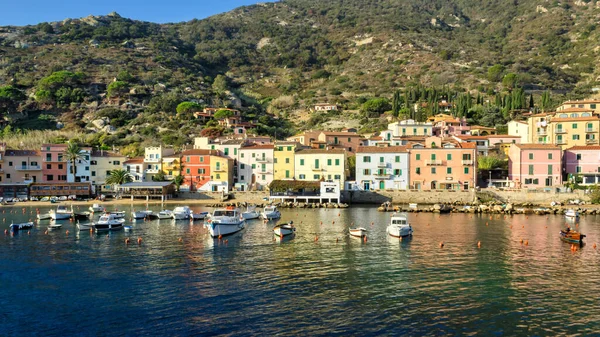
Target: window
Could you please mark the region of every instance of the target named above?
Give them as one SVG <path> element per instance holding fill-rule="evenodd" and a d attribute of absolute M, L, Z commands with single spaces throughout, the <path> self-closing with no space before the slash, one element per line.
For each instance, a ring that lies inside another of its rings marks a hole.
<path fill-rule="evenodd" d="M 315 174 L 313 177 L 314 180 L 319 180 L 320 179 L 320 175 L 319 174 Z"/>
<path fill-rule="evenodd" d="M 304 159 L 300 159 L 300 166 L 304 166 Z"/>
<path fill-rule="evenodd" d="M 550 161 L 553 157 L 553 154 L 552 153 L 548 153 L 548 158 Z"/>
<path fill-rule="evenodd" d="M 415 174 L 420 174 L 421 172 L 420 168 L 418 167 L 417 167 L 415 172 L 417 173 Z"/>
<path fill-rule="evenodd" d="M 596 104 L 590 104 L 590 108 L 592 109 L 596 109 Z"/>
<path fill-rule="evenodd" d="M 197 174 L 201 174 L 201 172 L 202 174 L 201 169 L 197 169 Z"/>
<path fill-rule="evenodd" d="M 363 162 L 368 163 L 372 162 L 371 161 L 371 160 L 370 156 L 364 156 L 363 158 Z"/>
<path fill-rule="evenodd" d="M 341 176 L 339 175 L 334 175 L 334 179 L 339 180 L 341 179 Z"/>
<path fill-rule="evenodd" d="M 315 168 L 317 168 L 318 170 L 319 166 L 319 159 L 315 159 L 314 164 Z"/>
<path fill-rule="evenodd" d="M 266 180 L 266 175 L 262 175 L 262 179 L 263 181 Z"/>
<path fill-rule="evenodd" d="M 400 162 L 400 156 L 395 156 L 395 162 L 398 163 Z"/>
<path fill-rule="evenodd" d="M 551 175 L 552 175 L 553 169 L 553 165 L 549 164 L 551 165 L 548 165 L 548 174 Z"/>
<path fill-rule="evenodd" d="M 290 159 L 289 158 L 285 158 L 285 163 L 288 164 L 290 163 Z"/>
<path fill-rule="evenodd" d="M 448 161 L 452 160 L 452 154 L 447 154 L 447 159 Z"/>
<path fill-rule="evenodd" d="M 406 128 L 402 128 L 402 133 L 403 135 L 406 134 Z"/>
<path fill-rule="evenodd" d="M 255 158 L 256 156 L 256 154 L 254 153 L 252 153 L 252 158 Z"/>
<path fill-rule="evenodd" d="M 237 155 L 237 150 L 239 149 L 235 148 L 234 149 L 234 155 Z"/>
<path fill-rule="evenodd" d="M 287 170 L 285 172 L 285 178 L 290 178 L 290 172 L 291 171 Z"/>
<path fill-rule="evenodd" d="M 340 164 L 340 160 L 339 159 L 335 159 L 335 166 L 339 166 Z"/>
<path fill-rule="evenodd" d="M 582 167 L 578 166 L 576 168 L 576 173 L 580 173 L 581 172 L 581 168 Z"/>
<path fill-rule="evenodd" d="M 332 166 L 332 159 L 327 159 L 327 164 L 328 166 Z"/>
<path fill-rule="evenodd" d="M 252 164 L 252 169 L 256 169 L 256 164 Z"/>
<path fill-rule="evenodd" d="M 413 128 L 413 135 L 417 135 L 417 128 Z"/>
<path fill-rule="evenodd" d="M 188 162 L 190 162 L 190 158 L 188 155 L 186 158 L 186 162 L 190 163 Z"/>
<path fill-rule="evenodd" d="M 370 169 L 364 169 L 363 172 L 364 175 L 369 175 L 371 174 L 370 171 L 371 173 Z"/>
<path fill-rule="evenodd" d="M 89 171 L 89 166 L 86 166 L 85 169 L 85 171 Z"/>
<path fill-rule="evenodd" d="M 299 179 L 305 179 L 305 175 L 304 174 L 300 174 L 299 177 Z"/>
<path fill-rule="evenodd" d="M 52 167 L 52 165 L 51 164 L 47 164 L 46 167 L 46 169 L 50 170 Z"/>
<path fill-rule="evenodd" d="M 577 123 L 573 123 L 572 125 L 572 129 L 577 129 L 577 125 L 579 125 Z"/>
<path fill-rule="evenodd" d="M 432 167 L 431 170 L 431 174 L 436 174 L 437 172 L 435 167 Z"/>
<path fill-rule="evenodd" d="M 528 156 L 529 160 L 533 160 L 534 158 L 534 157 L 533 153 L 529 153 Z"/>
<path fill-rule="evenodd" d="M 47 181 L 53 181 L 54 179 L 53 175 L 47 175 Z M 7 178 L 10 178 L 9 174 L 7 174 Z"/>
<path fill-rule="evenodd" d="M 63 164 L 58 164 L 58 169 L 63 169 Z"/>
<path fill-rule="evenodd" d="M 46 161 L 51 161 L 52 157 L 51 154 L 46 154 Z"/>
<path fill-rule="evenodd" d="M 431 154 L 431 158 L 432 162 L 434 160 L 436 160 L 436 154 Z"/>
<path fill-rule="evenodd" d="M 120 161 L 114 161 L 113 164 L 116 165 L 120 165 Z"/>
<path fill-rule="evenodd" d="M 241 181 L 244 181 L 245 180 L 245 176 L 243 175 L 241 175 L 240 178 Z"/>
<path fill-rule="evenodd" d="M 447 167 L 447 174 L 452 174 L 452 168 L 451 167 Z"/>
<path fill-rule="evenodd" d="M 380 157 L 380 163 L 383 163 L 384 161 L 384 157 Z"/>
<path fill-rule="evenodd" d="M 395 169 L 394 171 L 394 175 L 399 176 L 403 175 L 402 174 L 402 170 L 400 169 Z"/>
<path fill-rule="evenodd" d="M 245 169 L 245 164 L 243 163 L 240 164 L 240 169 Z"/>
<path fill-rule="evenodd" d="M 96 172 L 94 171 L 92 171 L 91 174 L 92 177 L 95 177 L 96 176 Z"/>
<path fill-rule="evenodd" d="M 292 151 L 292 147 L 290 146 L 288 146 L 287 149 L 287 151 Z"/>
<path fill-rule="evenodd" d="M 219 173 L 216 174 L 216 179 L 220 179 L 221 178 Z M 264 181 L 264 178 L 263 179 Z"/>
<path fill-rule="evenodd" d="M 351 142 L 351 138 L 348 138 L 348 142 Z"/>
<path fill-rule="evenodd" d="M 580 136 L 576 134 L 574 134 L 573 136 L 572 134 L 572 139 L 575 140 L 579 140 L 580 138 Z"/>
<path fill-rule="evenodd" d="M 421 158 L 420 154 L 416 154 L 416 160 L 420 160 L 421 159 L 420 156 Z"/>
<path fill-rule="evenodd" d="M 582 156 L 581 158 L 581 154 L 576 154 L 576 158 L 577 160 L 581 160 Z"/>
<path fill-rule="evenodd" d="M 11 178 L 11 174 L 6 174 L 6 178 L 9 179 Z"/>
<path fill-rule="evenodd" d="M 244 158 L 244 153 L 240 153 L 240 157 L 243 158 Z"/>
<path fill-rule="evenodd" d="M 224 155 L 229 155 L 229 148 L 225 147 L 227 148 L 224 148 Z"/>
<path fill-rule="evenodd" d="M 190 174 L 190 168 L 187 168 L 186 171 L 187 174 Z"/>
<path fill-rule="evenodd" d="M 462 160 L 471 160 L 471 154 L 463 154 L 462 156 Z"/>
<path fill-rule="evenodd" d="M 277 164 L 278 162 L 278 158 L 274 158 L 274 164 Z"/>
<path fill-rule="evenodd" d="M 529 175 L 533 175 L 534 173 L 534 165 L 529 165 L 528 169 Z"/>
<path fill-rule="evenodd" d="M 9 161 L 8 166 L 13 166 L 13 162 L 11 161 Z"/>
<path fill-rule="evenodd" d="M 464 174 L 469 174 L 469 167 L 464 167 Z"/>

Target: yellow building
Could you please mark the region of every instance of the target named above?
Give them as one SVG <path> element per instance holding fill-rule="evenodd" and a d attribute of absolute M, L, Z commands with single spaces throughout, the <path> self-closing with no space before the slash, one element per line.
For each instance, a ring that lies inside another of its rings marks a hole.
<path fill-rule="evenodd" d="M 274 151 L 274 180 L 290 180 L 294 179 L 295 165 L 295 152 L 298 146 L 298 143 L 294 142 L 285 141 L 275 142 Z"/>
<path fill-rule="evenodd" d="M 346 178 L 346 162 L 347 154 L 345 150 L 335 149 L 300 149 L 295 152 L 295 172 L 294 176 L 296 180 L 312 181 L 327 180 L 339 181 L 340 187 L 344 186 Z"/>
<path fill-rule="evenodd" d="M 546 113 L 534 115 L 528 119 L 529 133 L 529 143 L 546 144 L 555 144 L 561 146 L 562 150 L 574 146 L 597 145 L 600 137 L 600 115 L 594 113 L 594 111 L 586 108 L 568 108 L 552 113 Z"/>
<path fill-rule="evenodd" d="M 97 193 L 105 191 L 112 191 L 112 185 L 105 185 L 106 178 L 110 175 L 111 171 L 121 169 L 123 168 L 123 164 L 127 159 L 125 156 L 111 152 L 105 151 L 92 151 L 90 161 L 90 169 L 92 189 L 92 193 Z"/>
<path fill-rule="evenodd" d="M 556 110 L 558 112 L 564 111 L 565 110 L 577 108 L 582 109 L 586 109 L 594 111 L 598 111 L 598 108 L 600 108 L 600 100 L 576 100 L 574 101 L 566 101 L 559 106 Z"/>
<path fill-rule="evenodd" d="M 164 176 L 165 174 L 165 179 L 169 180 L 173 180 L 177 176 L 181 175 L 182 166 L 180 154 L 175 154 L 173 155 L 169 155 L 164 157 L 162 161 L 162 169 Z"/>
<path fill-rule="evenodd" d="M 210 168 L 211 180 L 207 183 L 212 191 L 230 191 L 234 185 L 233 173 L 234 169 L 234 163 L 233 159 L 228 158 L 224 156 L 210 155 Z"/>

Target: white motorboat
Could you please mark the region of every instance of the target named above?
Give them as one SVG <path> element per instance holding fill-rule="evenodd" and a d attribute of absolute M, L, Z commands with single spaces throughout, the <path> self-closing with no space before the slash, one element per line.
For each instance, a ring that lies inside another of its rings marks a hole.
<path fill-rule="evenodd" d="M 281 217 L 281 213 L 279 211 L 276 206 L 268 206 L 266 207 L 265 207 L 261 215 L 263 219 L 271 220 L 272 219 L 277 219 Z"/>
<path fill-rule="evenodd" d="M 61 229 L 62 227 L 62 225 L 57 223 L 52 223 L 48 225 L 48 229 L 50 230 Z"/>
<path fill-rule="evenodd" d="M 201 212 L 199 213 L 192 213 L 192 215 L 191 215 L 193 220 L 202 220 L 206 218 L 209 214 L 209 212 Z"/>
<path fill-rule="evenodd" d="M 89 207 L 89 210 L 92 212 L 102 212 L 104 211 L 104 207 L 97 203 L 94 203 L 93 205 Z"/>
<path fill-rule="evenodd" d="M 387 228 L 387 233 L 394 237 L 407 237 L 412 236 L 413 232 L 412 227 L 407 220 L 407 215 L 404 213 L 396 214 L 396 213 L 392 215 L 390 224 Z"/>
<path fill-rule="evenodd" d="M 246 211 L 242 213 L 242 217 L 246 220 L 250 220 L 259 218 L 260 217 L 260 213 L 256 210 L 256 206 L 249 206 Z"/>
<path fill-rule="evenodd" d="M 94 228 L 94 223 L 91 222 L 87 223 L 83 223 L 77 222 L 77 226 L 78 230 L 83 231 L 89 231 L 89 230 Z"/>
<path fill-rule="evenodd" d="M 40 220 L 51 220 L 52 218 L 52 217 L 51 213 L 42 213 L 44 214 L 38 213 L 37 215 L 37 219 Z"/>
<path fill-rule="evenodd" d="M 135 211 L 132 211 L 132 215 L 133 219 L 142 219 L 149 218 L 151 217 L 153 213 L 151 210 L 147 210 L 137 211 L 133 210 Z"/>
<path fill-rule="evenodd" d="M 349 229 L 349 234 L 352 236 L 361 238 L 366 236 L 367 234 L 367 230 L 364 228 L 361 227 L 357 228 L 353 228 Z"/>
<path fill-rule="evenodd" d="M 286 223 L 277 225 L 273 228 L 275 235 L 279 236 L 281 237 L 290 235 L 295 233 L 296 229 L 294 225 L 293 226 L 293 221 L 288 222 L 290 223 Z"/>
<path fill-rule="evenodd" d="M 176 220 L 189 220 L 193 213 L 189 207 L 187 206 L 177 206 L 172 212 L 172 218 Z"/>
<path fill-rule="evenodd" d="M 63 205 L 59 206 L 58 205 L 56 210 L 52 210 L 50 211 L 51 219 L 54 220 L 65 220 L 71 218 L 72 214 L 72 210 L 67 209 L 67 207 Z"/>
<path fill-rule="evenodd" d="M 211 236 L 214 237 L 231 234 L 235 233 L 241 230 L 245 227 L 245 219 L 241 215 L 238 209 L 232 207 L 228 207 L 225 209 L 217 209 L 208 217 L 207 224 L 209 231 Z"/>
<path fill-rule="evenodd" d="M 170 210 L 163 210 L 158 213 L 158 219 L 172 219 L 173 217 L 173 212 Z"/>
<path fill-rule="evenodd" d="M 95 231 L 107 231 L 118 230 L 122 229 L 125 219 L 121 218 L 117 218 L 114 214 L 103 214 L 97 222 L 93 224 Z"/>
<path fill-rule="evenodd" d="M 12 232 L 16 232 L 20 230 L 30 229 L 33 228 L 34 224 L 33 222 L 26 222 L 24 223 L 12 224 L 11 223 L 10 228 Z"/>
<path fill-rule="evenodd" d="M 565 213 L 565 217 L 568 219 L 575 219 L 579 218 L 580 215 L 579 212 L 573 209 L 568 209 Z"/>
<path fill-rule="evenodd" d="M 125 212 L 123 211 L 112 211 L 107 214 L 113 215 L 115 219 L 118 219 L 125 218 Z"/>

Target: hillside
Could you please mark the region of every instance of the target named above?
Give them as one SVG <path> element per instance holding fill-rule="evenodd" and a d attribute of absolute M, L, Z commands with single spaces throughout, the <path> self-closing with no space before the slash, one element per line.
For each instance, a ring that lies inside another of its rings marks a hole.
<path fill-rule="evenodd" d="M 587 96 L 598 84 L 599 75 L 596 19 L 600 11 L 600 4 L 595 1 L 564 1 L 522 0 L 518 1 L 426 0 L 289 0 L 244 7 L 202 20 L 162 25 L 125 19 L 115 13 L 24 27 L 0 27 L 0 109 L 11 126 L 5 137 L 16 129 L 54 129 L 58 121 L 67 131 L 78 133 L 97 146 L 137 146 L 154 140 L 181 146 L 201 132 L 220 132 L 213 121 L 206 124 L 192 121 L 188 110 L 176 112 L 180 102 L 195 102 L 197 106 L 240 107 L 246 119 L 257 122 L 256 132 L 284 136 L 304 127 L 313 127 L 329 119 L 343 120 L 349 118 L 337 115 L 313 117 L 306 113 L 311 105 L 318 102 L 338 103 L 347 109 L 365 112 L 352 114 L 355 123 L 378 125 L 377 114 L 368 114 L 365 102 L 374 97 L 391 98 L 396 90 L 402 90 L 400 104 L 407 114 L 407 102 L 467 99 L 464 114 L 478 122 L 490 112 L 509 118 L 508 109 L 527 108 L 523 92 L 515 96 L 514 89 L 535 94 L 536 107 L 542 104 L 539 94 L 550 89 L 554 94 L 567 93 L 573 98 Z M 111 128 L 100 130 L 91 123 L 102 117 L 110 118 Z M 499 104 L 497 111 L 482 107 L 484 100 Z M 390 102 L 375 109 L 374 113 L 393 109 Z M 485 122 L 489 124 L 504 122 L 494 117 Z"/>

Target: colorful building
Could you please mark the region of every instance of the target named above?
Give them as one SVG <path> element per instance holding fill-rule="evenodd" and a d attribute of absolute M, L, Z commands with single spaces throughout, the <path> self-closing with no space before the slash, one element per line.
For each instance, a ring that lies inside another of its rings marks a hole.
<path fill-rule="evenodd" d="M 569 107 L 553 113 L 548 113 L 533 115 L 528 119 L 529 135 L 529 143 L 544 144 L 555 144 L 560 146 L 563 150 L 574 146 L 597 145 L 600 138 L 600 115 L 596 114 L 593 110 L 585 108 L 575 108 Z"/>
<path fill-rule="evenodd" d="M 219 154 L 220 155 L 211 155 L 210 161 L 211 169 L 211 179 L 205 186 L 202 190 L 215 191 L 221 191 L 226 192 L 230 191 L 233 186 L 233 172 L 234 160 Z"/>
<path fill-rule="evenodd" d="M 274 180 L 294 180 L 295 164 L 295 152 L 299 144 L 295 142 L 279 141 L 275 142 L 274 149 Z"/>
<path fill-rule="evenodd" d="M 123 162 L 123 167 L 132 177 L 133 182 L 142 182 L 146 180 L 145 178 L 144 169 L 145 165 L 144 161 L 144 157 L 138 157 L 132 158 L 127 160 Z"/>
<path fill-rule="evenodd" d="M 23 183 L 42 182 L 42 169 L 41 165 L 42 161 L 41 152 L 34 150 L 18 150 L 6 149 L 4 157 L 4 183 Z"/>
<path fill-rule="evenodd" d="M 181 159 L 181 154 L 174 154 L 172 155 L 168 155 L 162 158 L 162 171 L 164 176 L 166 180 L 173 180 L 177 176 L 181 175 L 182 170 L 181 169 L 182 164 Z"/>
<path fill-rule="evenodd" d="M 274 173 L 274 144 L 264 144 L 260 145 L 256 144 L 241 147 L 239 154 L 239 175 L 238 184 L 243 186 L 243 190 L 263 190 L 273 181 Z"/>
<path fill-rule="evenodd" d="M 295 180 L 313 181 L 326 180 L 339 181 L 341 188 L 345 183 L 347 174 L 346 167 L 347 152 L 345 150 L 335 149 L 330 150 L 322 149 L 298 149 L 295 154 Z"/>
<path fill-rule="evenodd" d="M 566 174 L 572 179 L 573 179 L 577 176 L 581 177 L 582 181 L 581 185 L 591 185 L 600 184 L 600 146 L 596 145 L 594 146 L 574 146 L 564 151 L 563 158 L 563 162 Z"/>
<path fill-rule="evenodd" d="M 507 123 L 508 127 L 508 135 L 512 136 L 516 136 L 520 137 L 520 139 L 519 143 L 526 143 L 530 142 L 529 139 L 529 127 L 527 122 L 525 121 L 510 121 Z"/>
<path fill-rule="evenodd" d="M 67 182 L 73 183 L 74 182 L 90 182 L 91 175 L 90 164 L 92 148 L 84 147 L 80 150 L 81 159 L 76 159 L 74 169 L 72 168 L 73 164 L 71 161 L 66 160 L 67 172 Z"/>
<path fill-rule="evenodd" d="M 437 115 L 429 117 L 427 121 L 428 122 L 433 124 L 433 135 L 440 137 L 448 137 L 453 136 L 468 135 L 470 131 L 470 126 L 468 126 L 466 118 L 462 118 L 456 117 L 446 114 L 437 114 Z"/>
<path fill-rule="evenodd" d="M 67 181 L 67 164 L 63 157 L 67 146 L 66 144 L 43 144 L 41 148 L 42 166 L 42 182 L 63 182 Z"/>
<path fill-rule="evenodd" d="M 477 176 L 477 151 L 476 144 L 467 142 L 461 143 L 454 141 L 444 141 L 439 137 L 428 137 L 423 144 L 413 144 L 409 145 L 410 188 L 420 190 L 468 190 L 474 188 Z"/>
<path fill-rule="evenodd" d="M 559 146 L 550 144 L 512 144 L 509 150 L 509 180 L 513 181 L 516 188 L 534 188 L 558 186 L 562 184 L 562 151 Z"/>
<path fill-rule="evenodd" d="M 92 193 L 100 193 L 114 190 L 112 186 L 106 184 L 106 180 L 110 175 L 112 171 L 121 169 L 127 160 L 125 156 L 115 153 L 102 150 L 97 151 L 92 151 L 89 164 L 90 170 L 91 183 Z"/>
<path fill-rule="evenodd" d="M 418 122 L 412 119 L 409 119 L 398 122 L 388 124 L 388 129 L 393 131 L 393 135 L 396 137 L 417 136 L 423 136 L 428 137 L 433 135 L 433 123 L 428 123 Z"/>
<path fill-rule="evenodd" d="M 181 161 L 182 163 L 182 174 L 184 178 L 183 184 L 180 186 L 180 190 L 185 191 L 199 191 L 211 180 L 211 156 L 215 155 L 219 155 L 219 151 L 215 150 L 203 150 L 195 149 L 193 150 L 187 150 L 182 153 Z"/>
<path fill-rule="evenodd" d="M 317 142 L 318 146 L 312 146 L 315 148 L 330 148 L 343 149 L 350 153 L 354 153 L 358 148 L 360 146 L 366 145 L 366 141 L 363 136 L 353 132 L 321 132 L 318 137 Z"/>
<path fill-rule="evenodd" d="M 156 146 L 152 147 L 145 147 L 144 163 L 145 167 L 144 169 L 145 177 L 147 181 L 151 181 L 153 176 L 154 176 L 160 172 L 162 172 L 162 158 L 166 156 L 174 154 L 174 150 L 171 148 L 167 148 L 160 146 Z"/>
<path fill-rule="evenodd" d="M 409 182 L 409 155 L 405 147 L 399 146 L 387 146 L 373 146 L 359 147 L 356 156 L 356 181 L 360 189 L 366 190 L 407 189 Z"/>
<path fill-rule="evenodd" d="M 577 100 L 573 101 L 567 101 L 561 104 L 555 111 L 560 112 L 565 110 L 577 108 L 582 109 L 590 110 L 594 112 L 598 111 L 598 109 L 600 106 L 600 100 Z"/>

